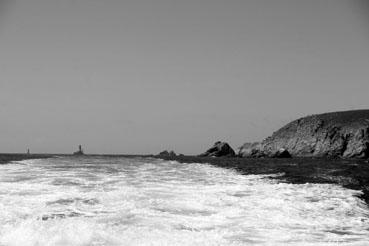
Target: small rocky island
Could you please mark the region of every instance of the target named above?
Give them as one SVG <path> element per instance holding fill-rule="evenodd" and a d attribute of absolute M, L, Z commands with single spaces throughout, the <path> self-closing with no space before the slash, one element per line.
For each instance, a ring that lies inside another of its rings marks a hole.
<path fill-rule="evenodd" d="M 205 152 L 199 155 L 201 157 L 233 157 L 236 155 L 234 151 L 230 146 L 229 144 L 225 142 L 217 141 L 212 147 Z"/>
<path fill-rule="evenodd" d="M 169 151 L 167 150 L 165 150 L 161 152 L 156 156 L 161 157 L 175 157 L 177 156 L 175 152 L 173 150 Z"/>

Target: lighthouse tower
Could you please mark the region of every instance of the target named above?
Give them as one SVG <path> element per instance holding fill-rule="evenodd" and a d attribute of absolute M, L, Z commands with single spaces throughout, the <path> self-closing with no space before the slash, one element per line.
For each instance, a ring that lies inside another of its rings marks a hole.
<path fill-rule="evenodd" d="M 73 153 L 73 155 L 84 155 L 84 153 L 81 145 L 79 145 L 79 150 Z"/>

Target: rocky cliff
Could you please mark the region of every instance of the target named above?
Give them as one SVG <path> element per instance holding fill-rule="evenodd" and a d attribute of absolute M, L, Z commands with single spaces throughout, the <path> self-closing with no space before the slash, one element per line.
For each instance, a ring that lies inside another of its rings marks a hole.
<path fill-rule="evenodd" d="M 248 157 L 272 156 L 282 149 L 287 150 L 292 156 L 317 157 L 331 157 L 354 158 L 369 158 L 369 110 L 357 110 L 353 111 L 336 112 L 309 116 L 294 121 L 281 128 L 259 144 L 246 144 L 240 148 L 239 156 Z"/>

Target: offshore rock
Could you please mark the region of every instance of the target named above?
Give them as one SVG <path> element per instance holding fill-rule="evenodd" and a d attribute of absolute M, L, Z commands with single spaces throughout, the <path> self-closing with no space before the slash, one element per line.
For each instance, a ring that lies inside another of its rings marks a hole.
<path fill-rule="evenodd" d="M 160 157 L 176 157 L 176 153 L 173 151 L 169 151 L 165 150 L 161 152 L 157 155 Z"/>
<path fill-rule="evenodd" d="M 271 157 L 282 148 L 289 152 L 292 156 L 313 157 L 329 157 L 352 158 L 369 158 L 369 110 L 356 110 L 354 111 L 349 111 L 328 113 L 309 116 L 291 122 L 257 145 L 244 149 L 241 147 L 240 152 L 244 157 L 244 153 L 251 153 L 250 157 L 266 156 Z"/>
<path fill-rule="evenodd" d="M 204 153 L 203 153 L 198 156 L 209 157 L 221 157 L 225 156 L 227 157 L 231 157 L 235 156 L 235 153 L 228 143 L 224 142 L 218 141 L 209 149 Z"/>

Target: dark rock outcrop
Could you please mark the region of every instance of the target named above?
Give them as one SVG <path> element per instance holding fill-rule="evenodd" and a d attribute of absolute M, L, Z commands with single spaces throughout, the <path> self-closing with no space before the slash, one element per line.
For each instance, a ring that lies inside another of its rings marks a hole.
<path fill-rule="evenodd" d="M 357 110 L 353 111 L 335 112 L 309 116 L 294 121 L 288 124 L 263 141 L 259 145 L 241 147 L 240 151 L 240 155 L 246 157 L 273 156 L 282 148 L 288 151 L 292 156 L 313 157 L 331 157 L 354 158 L 369 158 L 369 110 Z"/>
<path fill-rule="evenodd" d="M 166 150 L 161 152 L 157 155 L 160 157 L 176 157 L 176 153 L 173 151 L 168 151 Z"/>
<path fill-rule="evenodd" d="M 199 155 L 200 156 L 207 157 L 205 156 L 212 157 L 223 157 L 221 156 L 231 157 L 235 156 L 235 153 L 228 143 L 218 141 L 209 149 L 206 152 Z"/>

